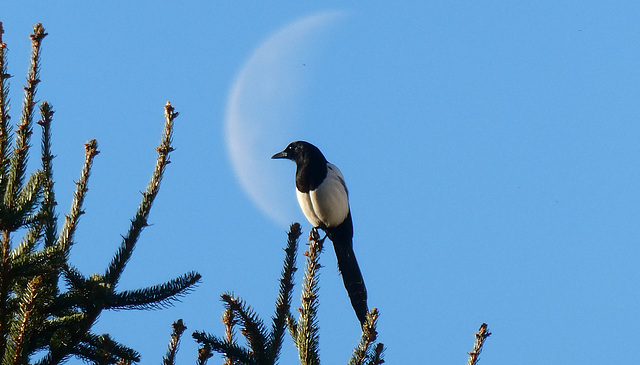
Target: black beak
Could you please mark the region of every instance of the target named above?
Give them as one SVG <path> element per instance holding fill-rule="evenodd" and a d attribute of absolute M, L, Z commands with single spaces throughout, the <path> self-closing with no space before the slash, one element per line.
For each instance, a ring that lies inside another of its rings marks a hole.
<path fill-rule="evenodd" d="M 270 158 L 273 159 L 288 159 L 289 157 L 289 156 L 286 151 L 282 151 L 275 154 Z"/>

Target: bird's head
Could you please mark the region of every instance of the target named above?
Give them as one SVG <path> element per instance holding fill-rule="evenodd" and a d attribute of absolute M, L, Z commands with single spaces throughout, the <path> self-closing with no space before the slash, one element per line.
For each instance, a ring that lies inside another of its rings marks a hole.
<path fill-rule="evenodd" d="M 298 166 L 306 163 L 318 163 L 318 162 L 326 164 L 326 159 L 319 149 L 315 146 L 305 141 L 297 141 L 291 143 L 282 151 L 273 155 L 271 159 L 288 159 L 294 161 Z"/>

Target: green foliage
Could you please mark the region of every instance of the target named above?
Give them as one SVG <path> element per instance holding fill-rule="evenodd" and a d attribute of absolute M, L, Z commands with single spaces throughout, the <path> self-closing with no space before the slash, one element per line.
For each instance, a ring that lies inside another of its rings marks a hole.
<path fill-rule="evenodd" d="M 286 329 L 287 319 L 290 314 L 291 299 L 294 285 L 294 276 L 298 239 L 301 234 L 300 224 L 295 223 L 291 226 L 285 251 L 285 258 L 280 281 L 280 288 L 276 302 L 275 314 L 272 320 L 271 330 L 268 332 L 263 322 L 251 308 L 241 299 L 230 293 L 224 293 L 221 297 L 225 306 L 225 314 L 223 318 L 226 328 L 226 337 L 222 338 L 202 332 L 193 332 L 193 338 L 209 351 L 214 351 L 225 354 L 227 364 L 275 364 L 279 356 Z M 241 331 L 247 342 L 248 348 L 240 346 L 234 339 L 234 328 L 237 324 L 241 327 Z"/>
<path fill-rule="evenodd" d="M 121 245 L 103 274 L 84 275 L 69 262 L 69 253 L 75 243 L 74 236 L 80 217 L 84 213 L 83 205 L 94 158 L 99 154 L 97 141 L 92 140 L 85 144 L 85 160 L 76 187 L 70 211 L 59 230 L 54 188 L 51 140 L 51 128 L 54 112 L 50 104 L 42 102 L 38 108 L 42 119 L 36 123 L 42 128 L 41 155 L 41 167 L 29 174 L 27 169 L 36 104 L 35 97 L 40 78 L 40 55 L 41 43 L 47 34 L 41 24 L 37 24 L 31 37 L 32 51 L 21 116 L 15 132 L 11 134 L 8 93 L 9 89 L 6 53 L 7 47 L 2 41 L 3 28 L 0 22 L 0 356 L 1 364 L 59 364 L 73 356 L 95 364 L 121 364 L 139 361 L 139 353 L 113 339 L 107 334 L 99 335 L 90 331 L 103 310 L 154 309 L 171 305 L 200 281 L 201 275 L 195 272 L 187 273 L 166 283 L 140 289 L 118 292 L 116 288 L 143 229 L 147 226 L 147 220 L 171 153 L 173 123 L 178 114 L 168 102 L 165 108 L 165 125 L 154 170 L 141 202 Z M 13 244 L 20 232 L 24 232 L 18 244 Z"/>
<path fill-rule="evenodd" d="M 194 332 L 193 336 L 201 346 L 198 359 L 198 364 L 204 364 L 210 356 L 211 350 L 223 354 L 225 358 L 225 365 L 247 364 L 266 365 L 277 364 L 284 339 L 285 328 L 287 328 L 298 351 L 300 363 L 304 365 L 320 364 L 319 347 L 319 328 L 317 318 L 317 312 L 319 304 L 319 270 L 322 266 L 319 261 L 324 239 L 319 239 L 317 234 L 310 236 L 309 249 L 304 253 L 306 259 L 298 321 L 291 312 L 291 297 L 294 285 L 294 274 L 296 270 L 296 257 L 301 228 L 297 222 L 290 227 L 278 295 L 276 302 L 276 312 L 272 320 L 272 328 L 268 332 L 263 322 L 251 308 L 241 299 L 229 293 L 221 295 L 225 308 L 223 319 L 226 329 L 226 334 L 223 338 L 203 332 Z M 382 343 L 376 343 L 378 310 L 374 308 L 368 315 L 368 321 L 363 328 L 362 337 L 349 363 L 355 365 L 375 365 L 384 363 L 382 354 L 384 350 Z M 246 348 L 236 342 L 234 332 L 236 324 L 240 327 L 247 344 Z"/>

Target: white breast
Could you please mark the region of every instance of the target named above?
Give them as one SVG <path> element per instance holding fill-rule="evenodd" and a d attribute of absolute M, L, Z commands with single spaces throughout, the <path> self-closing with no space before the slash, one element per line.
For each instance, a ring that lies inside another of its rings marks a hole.
<path fill-rule="evenodd" d="M 302 193 L 297 190 L 297 199 L 305 216 L 314 227 L 322 226 L 333 227 L 337 226 L 344 222 L 349 212 L 348 192 L 341 171 L 334 165 L 329 163 L 327 176 L 320 186 L 308 193 Z"/>

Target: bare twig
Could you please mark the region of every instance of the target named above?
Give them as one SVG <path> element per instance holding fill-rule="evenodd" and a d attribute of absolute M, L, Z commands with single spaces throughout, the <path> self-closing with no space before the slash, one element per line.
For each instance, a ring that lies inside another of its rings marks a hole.
<path fill-rule="evenodd" d="M 99 154 L 97 141 L 93 139 L 85 144 L 85 159 L 80 177 L 80 178 L 76 184 L 76 190 L 74 193 L 73 200 L 69 214 L 65 216 L 65 223 L 62 228 L 58 241 L 66 252 L 72 244 L 73 234 L 74 234 L 80 217 L 84 212 L 82 208 L 86 192 L 88 191 L 88 181 L 90 174 L 93 161 L 95 156 Z"/>

